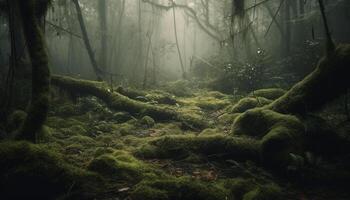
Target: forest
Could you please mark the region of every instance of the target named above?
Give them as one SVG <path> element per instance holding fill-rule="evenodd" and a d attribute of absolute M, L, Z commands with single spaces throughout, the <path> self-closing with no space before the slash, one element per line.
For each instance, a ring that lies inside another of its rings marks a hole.
<path fill-rule="evenodd" d="M 0 0 L 0 199 L 31 199 L 142 200 L 350 200 L 350 112 L 349 107 L 350 67 L 350 1 L 346 0 Z"/>

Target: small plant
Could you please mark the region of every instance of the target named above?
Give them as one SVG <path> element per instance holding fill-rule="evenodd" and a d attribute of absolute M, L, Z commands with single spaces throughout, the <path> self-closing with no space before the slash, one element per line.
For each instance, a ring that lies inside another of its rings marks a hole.
<path fill-rule="evenodd" d="M 299 155 L 291 153 L 290 152 L 291 164 L 287 167 L 288 171 L 297 171 L 301 172 L 306 170 L 308 169 L 312 169 L 319 168 L 322 164 L 322 158 L 318 156 L 317 156 L 310 152 L 307 152 L 303 155 Z"/>

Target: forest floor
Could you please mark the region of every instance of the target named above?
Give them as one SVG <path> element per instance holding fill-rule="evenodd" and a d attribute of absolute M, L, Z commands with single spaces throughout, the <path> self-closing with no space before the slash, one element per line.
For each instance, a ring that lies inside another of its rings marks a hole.
<path fill-rule="evenodd" d="M 217 153 L 213 148 L 227 143 L 212 144 L 210 140 L 215 139 L 221 140 L 229 135 L 233 121 L 237 115 L 231 111 L 243 96 L 234 96 L 201 89 L 188 91 L 181 89 L 175 90 L 159 91 L 146 91 L 147 95 L 135 97 L 136 99 L 156 105 L 161 104 L 151 98 L 158 95 L 168 96 L 167 106 L 177 111 L 208 122 L 208 128 L 200 130 L 177 121 L 163 122 L 154 120 L 148 116 L 132 116 L 126 112 L 112 111 L 101 101 L 94 97 L 87 97 L 77 98 L 73 101 L 63 94 L 57 91 L 46 123 L 43 129 L 43 134 L 40 140 L 40 146 L 60 154 L 64 161 L 76 167 L 95 172 L 102 176 L 108 183 L 100 199 L 233 199 L 253 200 L 264 199 L 292 199 L 309 200 L 350 199 L 350 192 L 330 183 L 311 185 L 298 177 L 281 175 L 265 169 L 258 163 L 251 161 L 244 161 L 226 156 L 225 152 Z M 333 120 L 340 115 L 323 114 Z M 199 138 L 203 143 L 197 144 L 193 138 Z M 153 149 L 158 145 L 167 150 Z M 202 145 L 198 148 L 192 145 Z M 168 138 L 178 138 L 174 140 Z"/>

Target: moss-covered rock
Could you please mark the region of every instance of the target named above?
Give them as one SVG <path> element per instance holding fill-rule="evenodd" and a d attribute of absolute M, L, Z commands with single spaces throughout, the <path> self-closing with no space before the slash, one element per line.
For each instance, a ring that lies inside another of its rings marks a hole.
<path fill-rule="evenodd" d="M 118 123 L 124 123 L 134 118 L 128 113 L 124 112 L 117 112 L 113 114 L 113 118 L 112 119 L 116 121 Z"/>
<path fill-rule="evenodd" d="M 154 119 L 148 116 L 144 116 L 140 121 L 141 125 L 142 125 L 148 128 L 152 128 L 155 124 L 155 123 Z"/>
<path fill-rule="evenodd" d="M 284 95 L 286 92 L 285 90 L 278 88 L 266 88 L 268 89 L 263 89 L 257 90 L 251 93 L 250 95 L 252 96 L 259 97 L 263 97 L 270 100 L 274 100 Z"/>
<path fill-rule="evenodd" d="M 0 191 L 2 198 L 7 199 L 29 198 L 42 199 L 56 199 L 60 197 L 83 199 L 88 197 L 92 199 L 95 194 L 96 196 L 99 189 L 102 189 L 104 184 L 98 175 L 70 166 L 60 159 L 59 155 L 52 152 L 46 151 L 42 146 L 34 145 L 24 142 L 2 142 L 0 145 Z"/>
<path fill-rule="evenodd" d="M 135 183 L 146 177 L 151 176 L 156 171 L 148 165 L 138 160 L 131 155 L 127 152 L 123 151 L 116 151 L 112 154 L 106 154 L 98 157 L 94 159 L 89 163 L 88 168 L 90 170 L 98 173 L 108 178 L 127 181 Z"/>
<path fill-rule="evenodd" d="M 149 180 L 143 181 L 137 185 L 131 194 L 132 199 L 137 200 L 142 200 L 146 199 L 153 200 L 172 200 L 176 199 L 187 200 L 222 200 L 227 198 L 226 190 L 223 189 L 214 185 L 204 183 L 194 180 L 187 178 L 166 178 L 168 179 L 156 180 Z"/>
<path fill-rule="evenodd" d="M 247 97 L 242 99 L 231 108 L 230 113 L 242 113 L 250 109 L 256 108 L 258 107 L 262 107 L 271 103 L 272 101 L 263 97 Z"/>
<path fill-rule="evenodd" d="M 281 114 L 270 110 L 258 108 L 247 111 L 236 118 L 231 131 L 232 135 L 244 135 L 256 138 L 261 141 L 261 151 L 265 164 L 272 166 L 284 166 L 288 165 L 290 153 L 299 153 L 303 150 L 305 131 L 304 125 L 295 116 Z"/>

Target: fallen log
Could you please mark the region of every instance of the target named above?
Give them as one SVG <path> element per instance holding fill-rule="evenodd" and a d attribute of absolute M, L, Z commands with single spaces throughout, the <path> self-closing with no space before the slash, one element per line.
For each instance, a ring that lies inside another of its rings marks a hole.
<path fill-rule="evenodd" d="M 131 99 L 119 93 L 110 91 L 105 83 L 101 82 L 86 80 L 77 79 L 65 76 L 53 75 L 51 82 L 53 86 L 56 86 L 73 94 L 78 94 L 81 96 L 95 96 L 105 102 L 107 106 L 113 110 L 124 111 L 128 112 L 133 115 L 146 116 L 146 115 L 160 121 L 169 121 L 173 120 L 182 122 L 186 127 L 197 129 L 203 129 L 208 126 L 204 120 L 196 118 L 192 116 L 176 112 L 175 110 L 167 106 L 161 106 L 149 104 Z"/>

